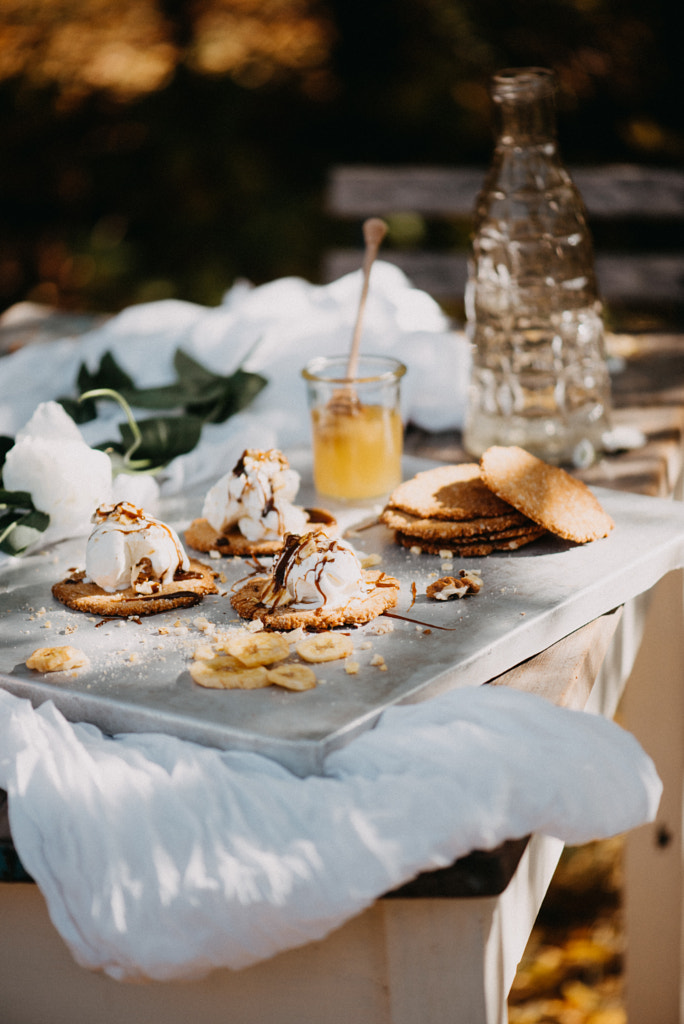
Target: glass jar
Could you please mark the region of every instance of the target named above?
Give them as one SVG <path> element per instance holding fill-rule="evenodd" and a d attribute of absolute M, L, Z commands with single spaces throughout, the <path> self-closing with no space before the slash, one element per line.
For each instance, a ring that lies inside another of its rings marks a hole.
<path fill-rule="evenodd" d="M 496 143 L 492 164 L 476 203 L 465 300 L 467 333 L 472 344 L 472 367 L 463 445 L 476 458 L 490 445 L 518 445 L 549 462 L 580 466 L 590 464 L 601 449 L 603 433 L 609 429 L 610 381 L 605 354 L 602 309 L 595 278 L 592 242 L 581 197 L 560 158 L 556 141 L 554 73 L 544 68 L 505 69 L 493 77 L 492 96 L 496 120 Z"/>
<path fill-rule="evenodd" d="M 403 427 L 400 408 L 400 384 L 407 367 L 392 357 L 368 355 L 359 357 L 356 374 L 352 379 L 347 376 L 348 356 L 315 358 L 305 367 L 302 374 L 306 382 L 312 430 L 314 486 L 320 495 L 348 501 L 385 498 L 402 480 Z"/>

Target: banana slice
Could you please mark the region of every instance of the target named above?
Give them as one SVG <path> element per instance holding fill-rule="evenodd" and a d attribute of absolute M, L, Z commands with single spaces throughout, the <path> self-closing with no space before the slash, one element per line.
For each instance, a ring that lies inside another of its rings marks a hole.
<path fill-rule="evenodd" d="M 290 651 L 289 644 L 285 637 L 276 633 L 264 633 L 238 635 L 229 638 L 225 646 L 228 653 L 238 659 L 244 666 L 253 667 L 269 665 L 287 657 Z"/>
<path fill-rule="evenodd" d="M 268 670 L 268 677 L 271 683 L 290 690 L 302 691 L 314 688 L 317 684 L 317 678 L 313 670 L 304 665 L 298 664 L 285 664 Z"/>
<path fill-rule="evenodd" d="M 89 659 L 81 650 L 69 645 L 46 647 L 37 649 L 26 659 L 26 666 L 30 669 L 45 673 L 50 672 L 71 670 L 89 666 Z"/>
<path fill-rule="evenodd" d="M 267 669 L 263 666 L 247 667 L 230 654 L 220 655 L 210 659 L 192 662 L 188 669 L 195 683 L 206 688 L 251 690 L 270 686 Z"/>
<path fill-rule="evenodd" d="M 307 637 L 295 645 L 297 653 L 303 660 L 314 663 L 325 662 L 349 657 L 353 652 L 353 644 L 351 638 L 342 634 L 331 632 L 321 632 Z"/>

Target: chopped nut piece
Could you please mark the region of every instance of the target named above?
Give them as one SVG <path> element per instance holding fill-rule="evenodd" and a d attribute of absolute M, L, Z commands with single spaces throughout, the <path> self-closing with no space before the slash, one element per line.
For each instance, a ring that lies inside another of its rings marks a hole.
<path fill-rule="evenodd" d="M 367 569 L 377 565 L 382 562 L 382 558 L 380 554 L 374 553 L 366 556 L 361 559 L 361 565 L 363 569 Z"/>
<path fill-rule="evenodd" d="M 461 569 L 459 573 L 460 578 L 465 582 L 467 582 L 470 592 L 474 593 L 478 593 L 482 587 L 482 577 L 479 570 L 467 569 Z"/>
<path fill-rule="evenodd" d="M 482 580 L 478 571 L 461 569 L 458 578 L 450 575 L 441 578 L 428 585 L 425 592 L 428 598 L 445 601 L 453 597 L 461 598 L 469 594 L 477 594 L 482 586 Z"/>

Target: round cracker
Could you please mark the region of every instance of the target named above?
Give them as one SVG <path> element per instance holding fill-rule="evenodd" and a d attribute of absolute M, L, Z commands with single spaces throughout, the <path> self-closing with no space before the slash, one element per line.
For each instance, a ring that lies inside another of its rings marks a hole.
<path fill-rule="evenodd" d="M 453 520 L 466 520 L 511 514 L 510 505 L 492 492 L 484 483 L 477 463 L 463 463 L 441 466 L 421 472 L 398 486 L 389 497 L 385 507 L 400 510 L 421 518 Z"/>
<path fill-rule="evenodd" d="M 276 555 L 283 549 L 283 538 L 267 540 L 249 540 L 242 534 L 237 525 L 232 526 L 229 530 L 223 533 L 214 529 L 206 518 L 199 518 L 192 521 L 185 531 L 184 538 L 188 545 L 196 550 L 204 552 L 218 551 L 222 555 L 243 557 Z M 336 518 L 325 509 L 312 508 L 304 510 L 308 516 L 308 525 L 313 526 L 322 526 L 332 528 L 336 527 Z"/>
<path fill-rule="evenodd" d="M 76 573 L 53 585 L 52 592 L 55 598 L 73 610 L 109 617 L 144 616 L 198 604 L 204 595 L 218 593 L 213 570 L 201 563 L 191 559 L 189 572 L 193 575 L 182 573 L 172 583 L 162 584 L 156 593 L 142 596 L 133 588 L 109 593 L 94 583 L 84 582 L 85 572 Z"/>
<path fill-rule="evenodd" d="M 576 543 L 586 543 L 607 536 L 614 527 L 613 521 L 587 486 L 562 468 L 550 465 L 517 446 L 492 446 L 483 453 L 480 464 L 483 479 L 494 492 L 549 532 Z"/>
<path fill-rule="evenodd" d="M 442 555 L 446 553 L 454 557 L 483 557 L 497 551 L 509 551 L 516 550 L 541 537 L 546 531 L 540 527 L 533 527 L 524 532 L 517 535 L 513 535 L 470 538 L 462 543 L 458 543 L 430 540 L 397 531 L 395 535 L 396 542 L 407 548 L 419 548 L 423 554 Z"/>
<path fill-rule="evenodd" d="M 453 540 L 458 543 L 472 536 L 480 536 L 498 533 L 504 530 L 530 527 L 534 525 L 527 517 L 512 509 L 510 514 L 476 519 L 452 521 L 434 518 L 422 518 L 397 509 L 388 508 L 383 511 L 380 518 L 389 528 L 428 539 L 438 539 Z"/>
<path fill-rule="evenodd" d="M 261 602 L 261 595 L 267 578 L 262 576 L 250 578 L 233 593 L 230 603 L 240 616 L 247 619 L 260 619 L 266 629 L 289 631 L 301 627 L 315 631 L 326 630 L 345 625 L 359 625 L 370 621 L 396 605 L 400 588 L 400 581 L 377 570 L 369 570 L 364 573 L 365 578 L 372 586 L 368 594 L 351 599 L 342 607 L 321 606 L 309 609 L 292 609 L 288 605 L 272 610 Z"/>

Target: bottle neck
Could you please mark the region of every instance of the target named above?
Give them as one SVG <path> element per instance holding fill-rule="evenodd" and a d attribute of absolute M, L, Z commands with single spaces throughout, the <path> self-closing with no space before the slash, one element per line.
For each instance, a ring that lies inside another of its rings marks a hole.
<path fill-rule="evenodd" d="M 504 70 L 492 78 L 492 97 L 494 108 L 494 123 L 497 145 L 507 147 L 532 146 L 542 146 L 556 149 L 555 77 L 550 70 L 534 68 Z"/>

